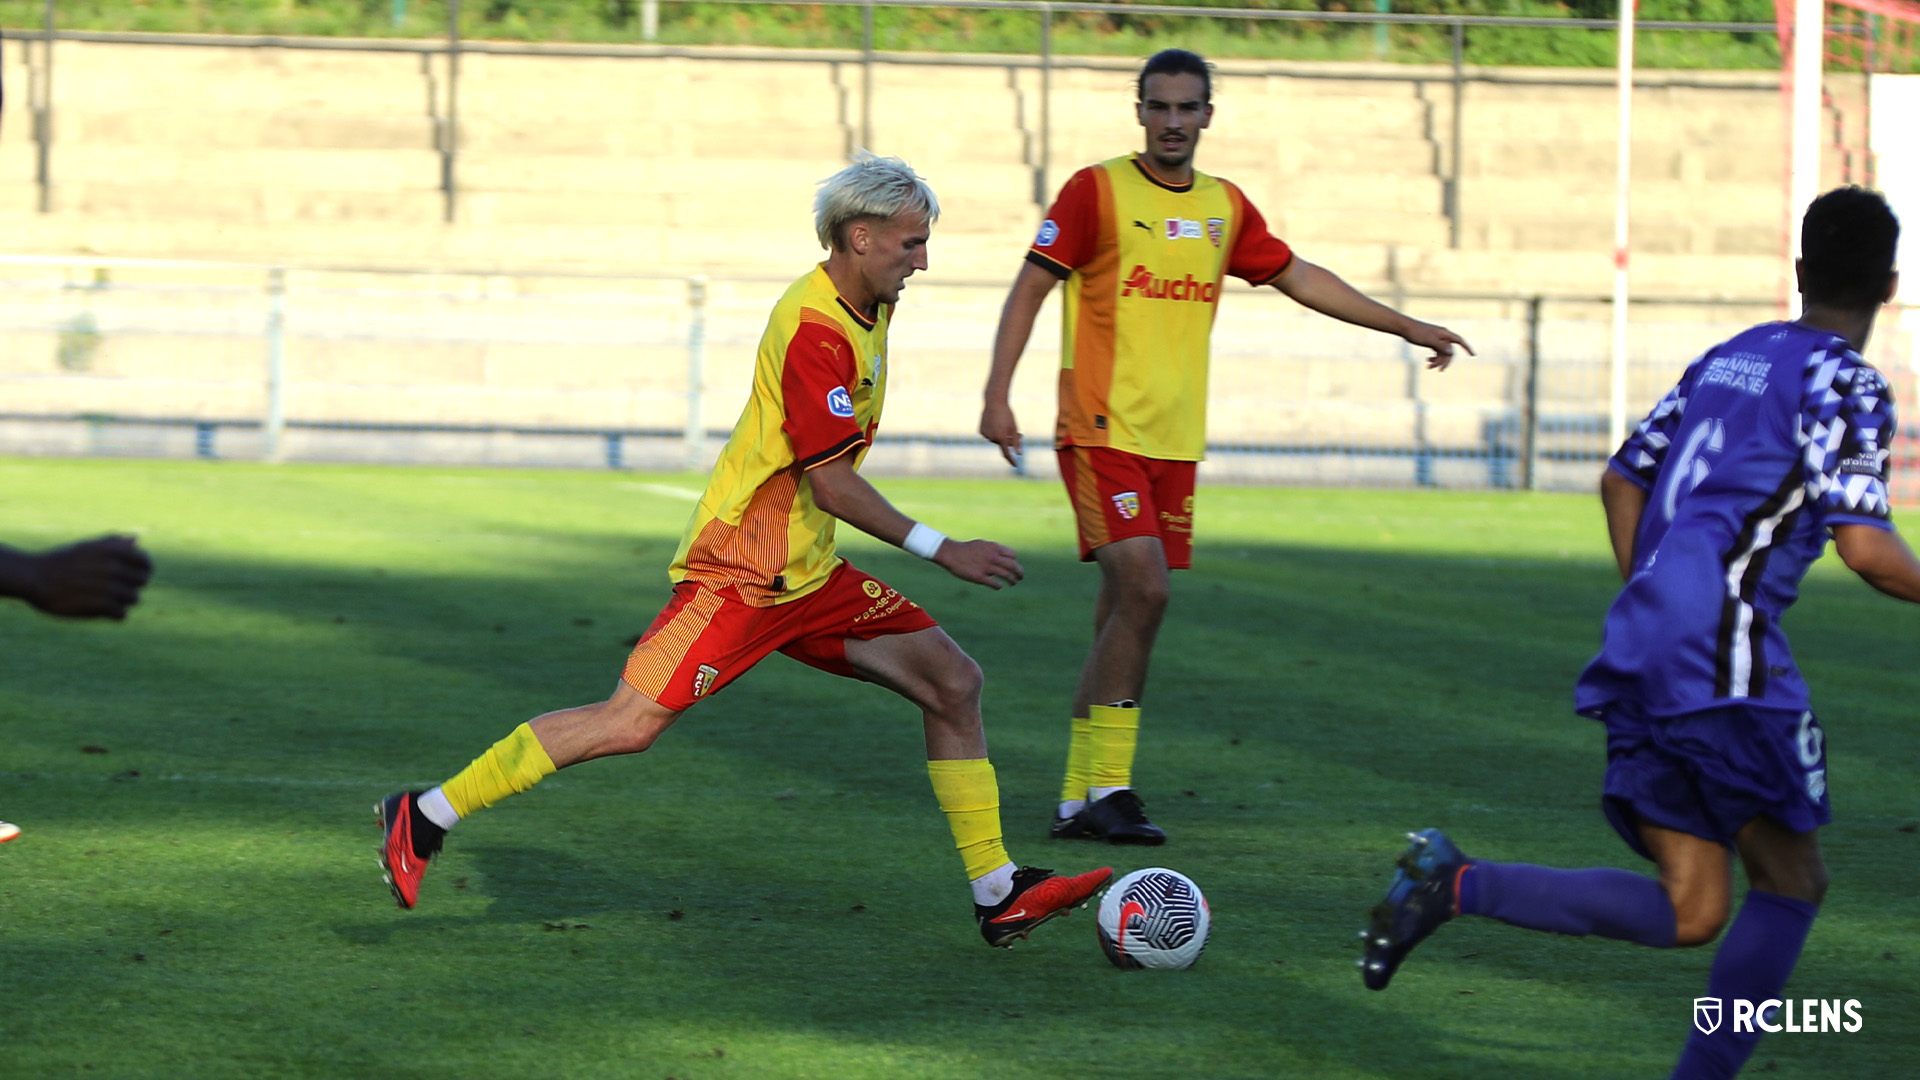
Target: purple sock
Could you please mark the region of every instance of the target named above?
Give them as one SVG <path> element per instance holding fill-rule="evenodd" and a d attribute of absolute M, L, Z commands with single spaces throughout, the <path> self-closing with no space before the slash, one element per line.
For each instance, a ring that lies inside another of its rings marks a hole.
<path fill-rule="evenodd" d="M 1624 870 L 1605 868 L 1567 870 L 1524 864 L 1473 862 L 1460 878 L 1458 902 L 1461 913 L 1486 916 L 1526 928 L 1575 936 L 1594 934 L 1660 948 L 1672 947 L 1677 931 L 1676 917 L 1670 900 L 1658 881 Z"/>
<path fill-rule="evenodd" d="M 1722 1080 L 1736 1076 L 1761 1038 L 1759 1030 L 1734 1032 L 1733 1014 L 1735 998 L 1757 1003 L 1779 997 L 1798 959 L 1818 909 L 1812 903 L 1751 889 L 1715 954 L 1706 995 L 1722 999 L 1721 1023 L 1709 1036 L 1694 1028 L 1672 1075 L 1673 1080 Z M 1768 1022 L 1779 1023 L 1776 1014 Z"/>

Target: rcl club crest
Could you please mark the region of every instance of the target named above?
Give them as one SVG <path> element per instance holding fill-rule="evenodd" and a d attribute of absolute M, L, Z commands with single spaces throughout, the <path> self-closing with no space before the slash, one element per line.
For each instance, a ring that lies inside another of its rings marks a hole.
<path fill-rule="evenodd" d="M 1206 233 L 1213 246 L 1220 247 L 1222 242 L 1225 220 L 1220 218 L 1208 218 L 1206 222 Z"/>
<path fill-rule="evenodd" d="M 1139 512 L 1139 498 L 1137 492 L 1129 491 L 1113 495 L 1111 501 L 1122 518 L 1126 520 L 1131 520 L 1137 517 Z"/>
<path fill-rule="evenodd" d="M 1713 997 L 1694 998 L 1694 1025 L 1702 1034 L 1711 1035 L 1719 1028 L 1722 1018 L 1722 999 Z"/>
<path fill-rule="evenodd" d="M 693 689 L 693 696 L 697 698 L 702 697 L 712 686 L 719 673 L 716 667 L 702 663 L 698 668 L 694 676 Z"/>

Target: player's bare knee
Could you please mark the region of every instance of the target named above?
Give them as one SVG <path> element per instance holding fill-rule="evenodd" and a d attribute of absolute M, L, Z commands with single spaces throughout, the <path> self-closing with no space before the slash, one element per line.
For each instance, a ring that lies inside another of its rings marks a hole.
<path fill-rule="evenodd" d="M 615 753 L 627 754 L 644 752 L 649 749 L 677 716 L 649 702 L 642 705 L 626 704 L 624 708 L 609 702 L 602 706 L 604 718 Z"/>
<path fill-rule="evenodd" d="M 1823 902 L 1828 888 L 1828 876 L 1823 863 L 1817 863 L 1809 870 L 1806 894 L 1799 898 L 1817 906 Z"/>
<path fill-rule="evenodd" d="M 1823 902 L 1828 886 L 1828 878 L 1824 863 L 1816 861 L 1810 865 L 1797 866 L 1769 873 L 1756 871 L 1750 875 L 1750 883 L 1755 890 L 1788 897 L 1818 906 Z"/>
<path fill-rule="evenodd" d="M 978 663 L 965 653 L 955 650 L 956 654 L 951 662 L 945 665 L 935 682 L 935 691 L 938 697 L 937 711 L 949 716 L 978 715 L 978 704 L 984 683 L 983 673 Z"/>
<path fill-rule="evenodd" d="M 1170 596 L 1170 584 L 1163 575 L 1143 575 L 1125 583 L 1118 591 L 1116 610 L 1124 611 L 1133 619 L 1157 623 L 1167 608 Z"/>
<path fill-rule="evenodd" d="M 1674 904 L 1676 927 L 1674 945 L 1681 948 L 1695 947 L 1709 943 L 1717 938 L 1728 918 L 1728 906 L 1724 897 L 1714 896 L 1681 901 Z"/>
<path fill-rule="evenodd" d="M 1701 946 L 1716 940 L 1726 921 L 1726 914 L 1722 911 L 1703 915 L 1685 916 L 1676 913 L 1676 932 L 1674 942 L 1675 947 L 1685 948 Z"/>

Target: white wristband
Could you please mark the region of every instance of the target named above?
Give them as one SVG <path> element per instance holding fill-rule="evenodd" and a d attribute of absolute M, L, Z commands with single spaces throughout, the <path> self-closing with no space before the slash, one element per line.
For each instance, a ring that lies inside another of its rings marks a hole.
<path fill-rule="evenodd" d="M 933 559 L 943 543 L 948 539 L 945 535 L 923 523 L 916 523 L 902 543 L 903 549 L 924 559 Z"/>

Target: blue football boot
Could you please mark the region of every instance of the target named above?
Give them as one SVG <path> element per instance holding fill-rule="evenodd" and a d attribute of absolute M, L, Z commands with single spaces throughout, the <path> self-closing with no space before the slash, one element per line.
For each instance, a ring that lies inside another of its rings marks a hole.
<path fill-rule="evenodd" d="M 1364 956 L 1358 963 L 1367 989 L 1384 990 L 1409 951 L 1457 913 L 1456 883 L 1461 870 L 1470 862 L 1445 834 L 1436 828 L 1408 834 L 1409 848 L 1395 861 L 1398 869 L 1383 899 L 1371 910 L 1368 927 L 1359 934 L 1364 942 Z"/>

